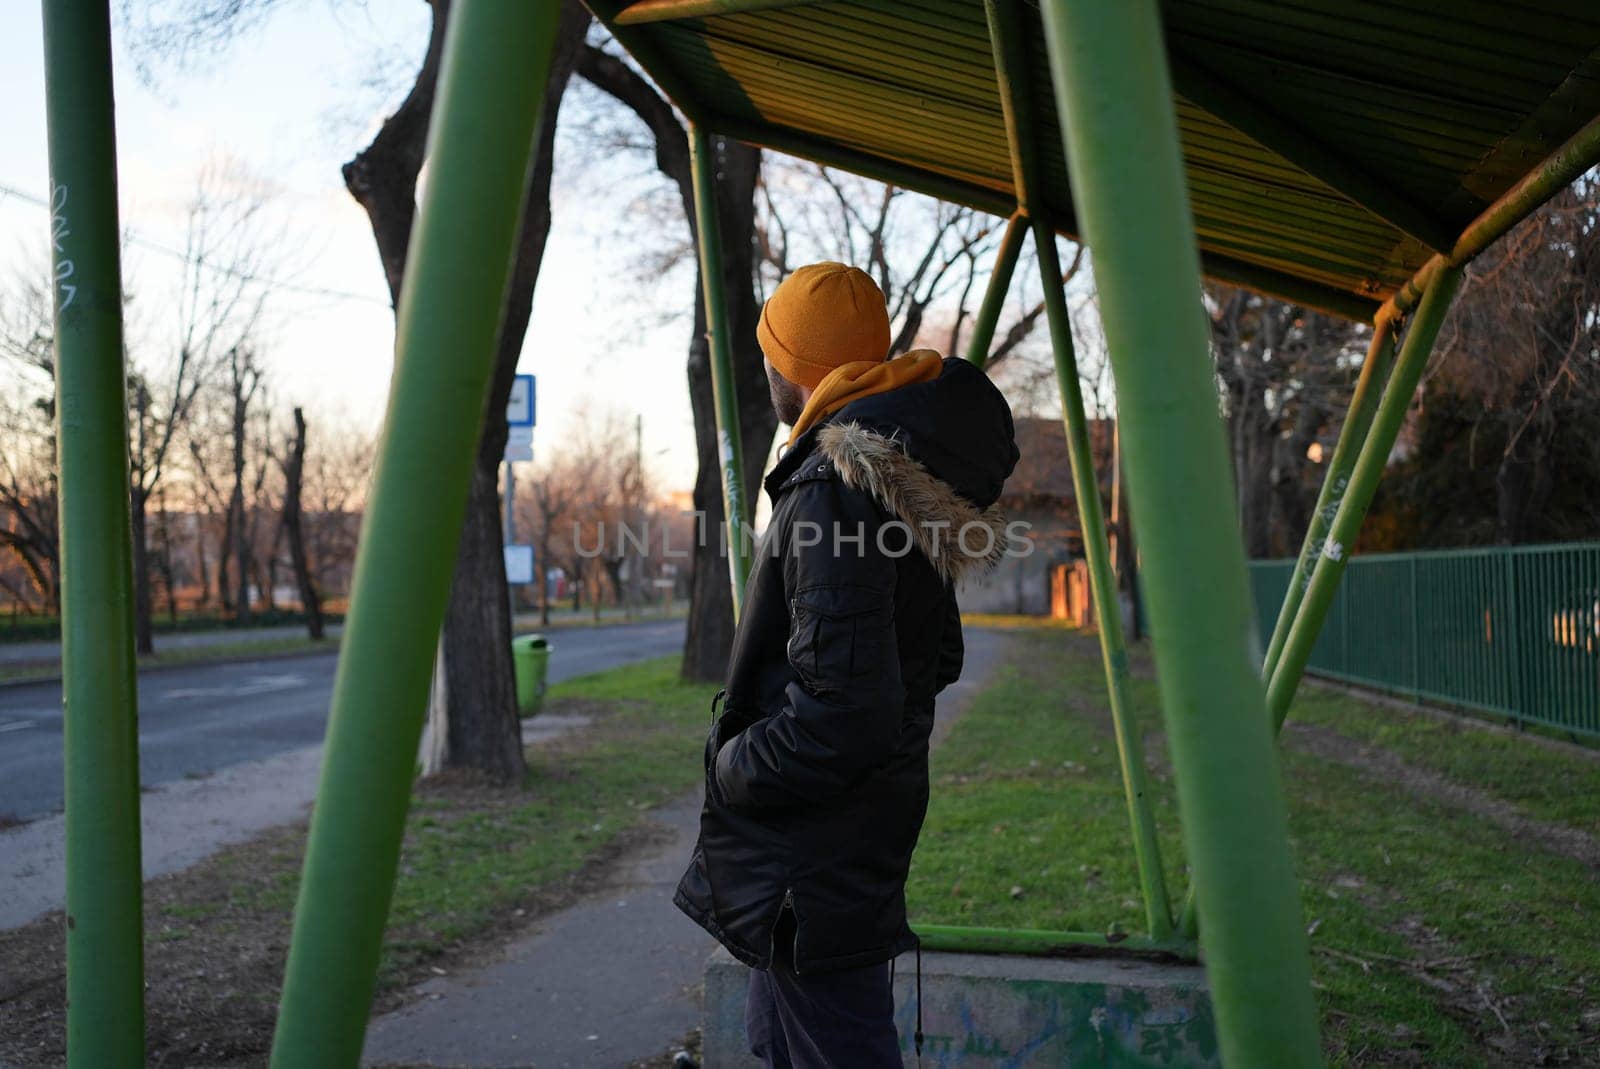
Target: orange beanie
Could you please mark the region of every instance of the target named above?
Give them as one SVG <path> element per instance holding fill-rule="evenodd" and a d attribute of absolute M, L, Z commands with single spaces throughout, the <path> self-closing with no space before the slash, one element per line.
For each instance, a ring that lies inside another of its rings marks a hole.
<path fill-rule="evenodd" d="M 766 358 L 786 380 L 812 389 L 836 367 L 859 361 L 883 362 L 891 340 L 886 304 L 881 290 L 864 271 L 835 262 L 823 262 L 801 267 L 782 281 L 763 308 L 756 335 Z"/>

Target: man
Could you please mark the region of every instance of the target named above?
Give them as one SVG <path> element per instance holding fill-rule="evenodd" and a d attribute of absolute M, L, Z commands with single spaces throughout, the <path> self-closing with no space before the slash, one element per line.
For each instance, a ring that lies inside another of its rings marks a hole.
<path fill-rule="evenodd" d="M 906 918 L 903 886 L 928 802 L 928 747 L 936 694 L 960 675 L 963 648 L 954 591 L 957 580 L 997 561 L 1006 547 L 1005 521 L 992 506 L 1018 458 L 1009 408 L 997 388 L 974 366 L 923 349 L 886 361 L 891 336 L 883 295 L 867 274 L 834 262 L 803 267 L 784 280 L 764 307 L 758 330 L 777 415 L 793 428 L 787 448 L 765 482 L 774 511 L 756 554 L 733 647 L 725 692 L 705 750 L 706 790 L 700 837 L 674 902 L 752 969 L 745 1022 L 752 1051 L 771 1067 L 866 1069 L 900 1065 L 889 961 L 917 944 Z"/>

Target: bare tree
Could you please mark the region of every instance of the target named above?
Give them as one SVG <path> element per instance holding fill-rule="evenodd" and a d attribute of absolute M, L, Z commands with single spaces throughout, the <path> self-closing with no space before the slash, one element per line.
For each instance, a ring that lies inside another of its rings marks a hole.
<path fill-rule="evenodd" d="M 307 432 L 303 409 L 296 406 L 293 410 L 294 435 L 288 441 L 281 464 L 285 482 L 282 510 L 282 528 L 288 541 L 296 583 L 310 638 L 314 641 L 324 638 L 324 625 L 320 597 L 310 563 L 306 542 L 302 501 Z"/>
<path fill-rule="evenodd" d="M 311 575 L 323 599 L 338 593 L 347 594 L 358 542 L 360 517 L 371 477 L 375 454 L 375 437 L 370 431 L 352 424 L 348 418 L 326 413 L 312 415 L 320 428 L 317 438 L 318 446 L 304 455 L 301 494 Z"/>
<path fill-rule="evenodd" d="M 527 510 L 537 548 L 536 581 L 539 585 L 539 603 L 541 623 L 548 626 L 550 619 L 550 588 L 548 573 L 555 559 L 555 551 L 562 537 L 562 528 L 570 526 L 571 514 L 582 481 L 577 472 L 563 458 L 545 462 L 532 478 L 523 484 L 531 507 Z"/>
<path fill-rule="evenodd" d="M 496 474 L 507 436 L 504 412 L 531 309 L 532 296 L 550 226 L 549 193 L 554 132 L 562 95 L 591 17 L 577 0 L 563 0 L 558 41 L 545 91 L 544 121 L 527 189 L 512 274 L 503 310 L 500 337 L 445 624 L 445 655 L 449 700 L 449 762 L 482 770 L 506 781 L 519 781 L 525 769 L 516 714 L 509 644 L 511 627 L 503 560 Z M 417 179 L 422 167 L 452 0 L 427 0 L 431 18 L 429 39 L 409 91 L 372 140 L 342 171 L 348 191 L 367 213 L 392 300 L 398 303 L 416 204 Z M 279 0 L 163 0 L 149 5 L 126 4 L 124 10 L 144 61 L 191 63 L 215 56 L 282 6 Z"/>
<path fill-rule="evenodd" d="M 1234 287 L 1208 283 L 1205 294 L 1212 327 L 1213 348 L 1227 421 L 1241 524 L 1247 553 L 1255 558 L 1293 554 L 1304 534 L 1321 475 L 1307 454 L 1335 424 L 1336 417 L 1346 409 L 1362 359 L 1369 328 Z"/>
<path fill-rule="evenodd" d="M 15 567 L 0 576 L 5 594 L 29 609 L 56 612 L 59 606 L 59 550 L 52 333 L 48 272 L 43 268 L 21 271 L 0 298 L 0 371 L 6 380 L 0 391 L 0 547 Z"/>
<path fill-rule="evenodd" d="M 524 771 L 510 656 L 511 625 L 504 567 L 498 472 L 508 433 L 505 410 L 531 311 L 533 293 L 550 227 L 549 193 L 555 128 L 562 96 L 590 18 L 576 0 L 564 0 L 555 56 L 545 90 L 545 113 L 522 213 L 522 225 L 502 318 L 500 337 L 444 630 L 444 661 L 448 677 L 448 764 L 474 767 L 506 780 L 518 780 Z M 433 18 L 429 43 L 412 89 L 397 110 L 384 123 L 370 145 L 343 168 L 347 188 L 366 211 L 393 299 L 398 303 L 415 206 L 415 190 L 422 163 L 450 6 L 449 0 L 430 0 Z"/>
<path fill-rule="evenodd" d="M 247 474 L 251 461 L 248 434 L 251 406 L 262 383 L 262 373 L 253 348 L 247 342 L 231 348 L 226 357 L 228 415 L 232 485 L 228 505 L 236 569 L 235 619 L 242 624 L 250 623 L 252 614 L 250 587 L 253 553 L 254 529 L 247 488 Z"/>
<path fill-rule="evenodd" d="M 890 353 L 903 352 L 920 343 L 954 354 L 959 349 L 962 329 L 972 312 L 971 301 L 1003 229 L 999 219 L 963 206 L 938 201 L 904 189 L 804 161 L 769 156 L 764 164 L 758 220 L 764 282 L 778 283 L 794 266 L 823 258 L 859 266 L 874 278 L 884 294 L 894 331 Z M 927 325 L 930 315 L 942 322 Z"/>
<path fill-rule="evenodd" d="M 219 372 L 232 372 L 237 385 L 240 354 L 255 351 L 254 337 L 261 325 L 269 291 L 261 284 L 275 258 L 277 241 L 262 225 L 267 196 L 263 187 L 236 164 L 222 159 L 203 168 L 187 209 L 183 255 L 171 337 L 158 337 L 150 346 L 166 354 L 161 360 L 138 360 L 129 381 L 132 518 L 137 649 L 142 653 L 153 652 L 148 524 L 149 505 L 176 459 L 174 444 L 182 441 L 202 392 Z M 237 515 L 231 528 L 237 537 L 241 528 Z M 240 566 L 241 589 L 248 587 Z"/>
<path fill-rule="evenodd" d="M 1600 527 L 1600 244 L 1600 173 L 1592 172 L 1555 197 L 1471 264 L 1445 324 L 1406 435 L 1404 461 L 1374 504 L 1373 534 L 1363 542 L 1377 548 L 1591 539 Z"/>

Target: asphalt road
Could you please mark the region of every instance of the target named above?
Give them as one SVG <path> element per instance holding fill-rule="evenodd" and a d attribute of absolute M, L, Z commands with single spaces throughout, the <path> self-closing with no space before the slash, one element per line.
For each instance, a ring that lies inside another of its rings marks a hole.
<path fill-rule="evenodd" d="M 337 658 L 330 651 L 310 655 L 143 671 L 139 684 L 141 777 L 147 787 L 266 758 L 322 741 Z M 0 688 L 0 815 L 26 820 L 60 811 L 63 795 L 61 686 L 56 682 Z M 638 624 L 566 629 L 552 633 L 551 682 L 681 650 L 684 623 L 681 619 Z"/>

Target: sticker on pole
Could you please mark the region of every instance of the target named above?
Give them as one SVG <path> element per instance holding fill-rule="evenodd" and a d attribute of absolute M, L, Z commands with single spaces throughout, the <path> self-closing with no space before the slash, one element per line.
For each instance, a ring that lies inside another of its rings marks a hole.
<path fill-rule="evenodd" d="M 505 569 L 508 585 L 528 585 L 534 583 L 534 554 L 532 545 L 514 544 L 504 546 Z"/>
<path fill-rule="evenodd" d="M 518 375 L 514 378 L 507 405 L 507 424 L 513 427 L 531 427 L 535 425 L 535 375 Z"/>

